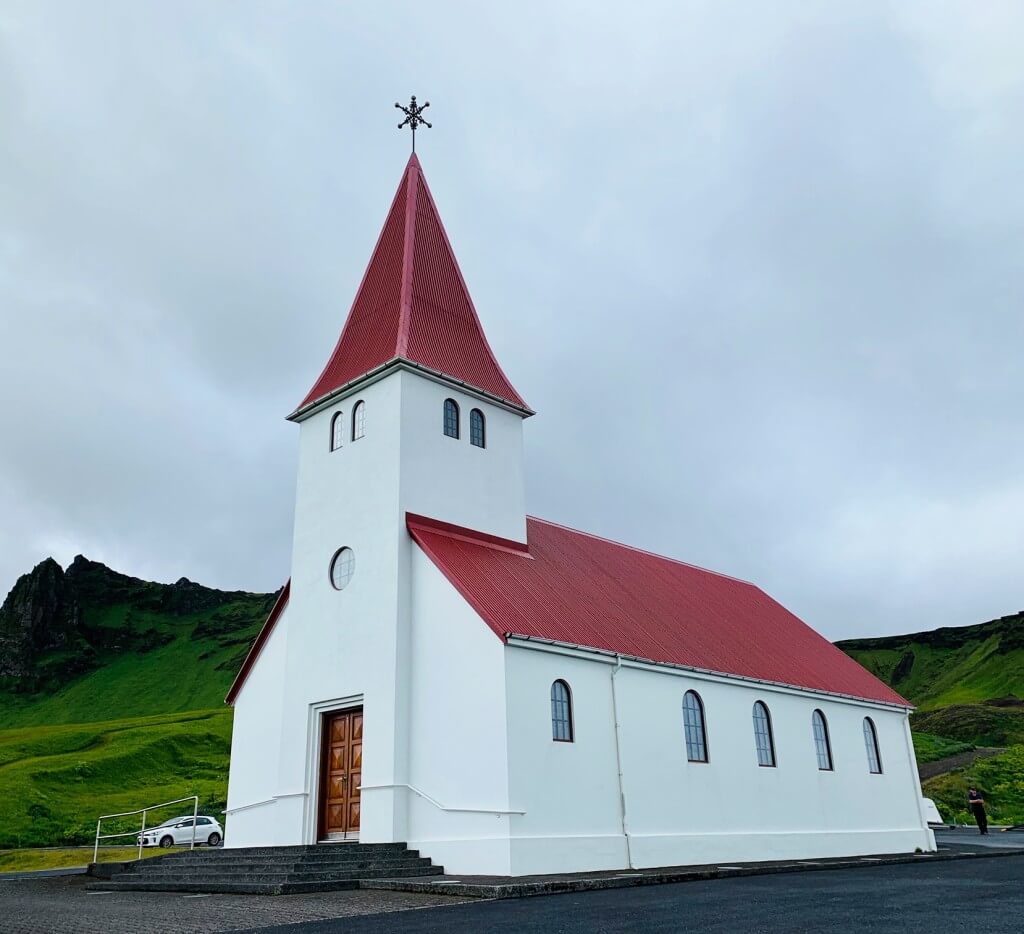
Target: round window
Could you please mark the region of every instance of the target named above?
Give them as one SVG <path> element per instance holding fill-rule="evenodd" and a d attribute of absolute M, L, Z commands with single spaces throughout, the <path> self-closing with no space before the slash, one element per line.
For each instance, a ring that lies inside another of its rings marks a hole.
<path fill-rule="evenodd" d="M 351 548 L 345 547 L 337 551 L 332 560 L 330 568 L 330 578 L 332 586 L 339 591 L 344 589 L 352 579 L 354 572 L 354 553 Z"/>

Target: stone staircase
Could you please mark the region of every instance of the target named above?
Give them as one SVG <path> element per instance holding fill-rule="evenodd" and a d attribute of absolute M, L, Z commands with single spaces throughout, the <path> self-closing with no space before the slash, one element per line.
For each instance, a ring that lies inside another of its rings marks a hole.
<path fill-rule="evenodd" d="M 257 847 L 233 849 L 197 849 L 122 864 L 109 878 L 90 882 L 87 889 L 110 891 L 165 891 L 195 893 L 229 893 L 270 895 L 293 894 L 358 888 L 362 880 L 413 878 L 443 874 L 443 870 L 402 843 L 365 844 L 340 843 L 308 846 Z"/>

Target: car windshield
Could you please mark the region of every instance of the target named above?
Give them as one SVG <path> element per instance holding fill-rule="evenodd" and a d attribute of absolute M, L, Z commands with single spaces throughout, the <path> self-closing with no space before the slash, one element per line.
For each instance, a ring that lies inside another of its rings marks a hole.
<path fill-rule="evenodd" d="M 154 829 L 171 826 L 187 819 L 192 819 L 189 817 L 180 816 L 182 817 L 177 817 L 167 820 L 153 828 Z"/>

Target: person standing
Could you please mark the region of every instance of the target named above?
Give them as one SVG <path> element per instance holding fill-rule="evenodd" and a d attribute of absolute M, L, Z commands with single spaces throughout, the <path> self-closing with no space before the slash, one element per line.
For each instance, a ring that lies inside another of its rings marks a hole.
<path fill-rule="evenodd" d="M 971 787 L 968 791 L 968 805 L 973 813 L 981 835 L 988 835 L 987 817 L 985 809 L 985 801 L 981 794 L 975 787 Z"/>

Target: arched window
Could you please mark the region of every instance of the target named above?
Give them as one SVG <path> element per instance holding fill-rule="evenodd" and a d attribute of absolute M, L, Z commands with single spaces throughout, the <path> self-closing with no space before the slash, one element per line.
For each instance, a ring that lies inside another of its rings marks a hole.
<path fill-rule="evenodd" d="M 826 720 L 822 712 L 816 709 L 812 715 L 812 724 L 817 760 L 819 770 L 833 771 L 833 761 Z"/>
<path fill-rule="evenodd" d="M 876 729 L 873 722 L 870 718 L 865 717 L 863 723 L 863 730 L 868 762 L 869 768 L 869 772 L 873 774 L 882 774 L 882 769 Z"/>
<path fill-rule="evenodd" d="M 485 419 L 483 413 L 478 409 L 472 409 L 470 416 L 470 440 L 472 445 L 482 448 L 485 448 Z"/>
<path fill-rule="evenodd" d="M 353 441 L 363 438 L 365 434 L 365 403 L 359 400 L 354 407 L 352 413 L 352 427 L 351 436 Z"/>
<path fill-rule="evenodd" d="M 708 762 L 708 758 L 704 712 L 702 701 L 697 693 L 689 690 L 684 696 L 683 701 L 684 727 L 687 757 L 690 762 Z"/>
<path fill-rule="evenodd" d="M 559 742 L 573 742 L 574 738 L 571 695 L 568 684 L 563 680 L 557 680 L 552 683 L 550 692 L 551 706 L 552 740 Z"/>
<path fill-rule="evenodd" d="M 769 711 L 763 702 L 757 701 L 753 706 L 752 716 L 758 765 L 764 767 L 776 767 L 776 762 L 772 729 Z"/>
<path fill-rule="evenodd" d="M 334 414 L 331 421 L 330 450 L 333 451 L 340 449 L 342 445 L 344 430 L 344 419 L 343 412 L 339 411 Z"/>
<path fill-rule="evenodd" d="M 456 402 L 451 399 L 446 399 L 444 405 L 444 435 L 457 439 L 459 438 L 459 408 Z"/>

